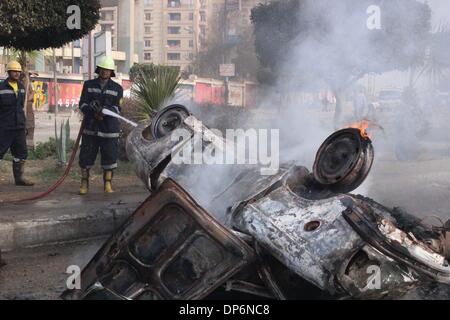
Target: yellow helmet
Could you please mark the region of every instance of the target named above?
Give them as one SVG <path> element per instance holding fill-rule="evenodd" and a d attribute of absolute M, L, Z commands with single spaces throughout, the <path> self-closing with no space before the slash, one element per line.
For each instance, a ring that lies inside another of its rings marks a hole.
<path fill-rule="evenodd" d="M 22 72 L 22 68 L 19 62 L 12 60 L 14 61 L 11 61 L 7 64 L 6 71 L 17 71 Z"/>
<path fill-rule="evenodd" d="M 105 55 L 101 57 L 96 67 L 97 67 L 95 72 L 98 74 L 99 72 L 99 68 L 101 68 L 112 71 L 112 77 L 115 77 L 115 72 L 114 72 L 116 68 L 113 58 Z"/>

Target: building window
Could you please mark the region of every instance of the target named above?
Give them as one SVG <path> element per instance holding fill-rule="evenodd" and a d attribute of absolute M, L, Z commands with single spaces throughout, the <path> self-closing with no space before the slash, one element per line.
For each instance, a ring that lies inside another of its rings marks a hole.
<path fill-rule="evenodd" d="M 180 60 L 180 53 L 167 53 L 167 59 L 170 60 Z"/>
<path fill-rule="evenodd" d="M 153 4 L 153 0 L 144 0 L 144 5 L 147 6 L 151 6 Z"/>
<path fill-rule="evenodd" d="M 193 48 L 194 44 L 194 41 L 193 40 L 189 40 L 189 47 L 192 48 Z"/>
<path fill-rule="evenodd" d="M 180 34 L 180 32 L 181 28 L 179 27 L 168 27 L 168 34 Z"/>
<path fill-rule="evenodd" d="M 181 19 L 181 13 L 169 13 L 169 20 L 172 21 L 180 21 Z"/>
<path fill-rule="evenodd" d="M 144 43 L 145 47 L 148 47 L 146 48 L 151 47 L 151 40 L 147 40 L 147 38 Z"/>
<path fill-rule="evenodd" d="M 149 26 L 145 26 L 145 33 L 147 34 L 151 33 L 151 27 Z"/>
<path fill-rule="evenodd" d="M 193 21 L 194 17 L 194 13 L 190 12 L 192 13 L 189 13 L 189 20 L 192 21 Z"/>
<path fill-rule="evenodd" d="M 202 22 L 206 22 L 206 13 L 203 11 L 201 11 L 200 14 L 200 21 Z"/>
<path fill-rule="evenodd" d="M 167 40 L 167 43 L 168 47 L 174 48 L 175 47 L 180 47 L 181 45 L 181 41 L 179 40 Z"/>
<path fill-rule="evenodd" d="M 151 13 L 145 13 L 145 20 L 150 21 L 151 19 Z"/>
<path fill-rule="evenodd" d="M 151 60 L 151 53 L 149 52 L 145 52 L 144 55 L 144 60 Z"/>
<path fill-rule="evenodd" d="M 113 21 L 114 19 L 114 12 L 112 11 L 101 11 L 100 14 L 100 20 L 105 21 Z"/>
<path fill-rule="evenodd" d="M 186 0 L 188 4 L 189 8 L 193 8 L 194 6 L 194 0 Z"/>
<path fill-rule="evenodd" d="M 191 60 L 195 59 L 194 58 L 194 54 L 193 53 L 189 53 L 188 55 L 188 59 Z"/>
<path fill-rule="evenodd" d="M 177 8 L 181 7 L 181 1 L 179 0 L 168 0 L 168 5 L 166 5 L 170 8 Z"/>

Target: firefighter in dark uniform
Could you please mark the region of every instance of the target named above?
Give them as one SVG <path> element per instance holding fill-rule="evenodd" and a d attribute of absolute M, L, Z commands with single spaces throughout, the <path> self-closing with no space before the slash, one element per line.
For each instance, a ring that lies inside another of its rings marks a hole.
<path fill-rule="evenodd" d="M 19 81 L 22 71 L 21 65 L 16 61 L 10 61 L 7 65 L 8 78 L 0 84 L 0 159 L 3 159 L 5 154 L 9 149 L 14 158 L 13 163 L 13 173 L 16 185 L 21 186 L 31 186 L 35 184 L 23 177 L 25 164 L 28 154 L 26 142 L 26 120 L 24 108 L 25 108 L 25 90 L 24 85 Z"/>
<path fill-rule="evenodd" d="M 116 113 L 120 113 L 123 94 L 123 88 L 110 78 L 115 76 L 115 66 L 114 61 L 111 57 L 103 56 L 100 60 L 95 71 L 99 77 L 93 80 L 89 80 L 84 83 L 82 94 L 79 103 L 80 109 L 84 115 L 85 127 L 83 132 L 82 141 L 79 158 L 79 164 L 81 168 L 82 178 L 79 192 L 82 196 L 88 193 L 89 185 L 89 170 L 94 164 L 99 150 L 101 155 L 101 165 L 103 169 L 104 189 L 105 193 L 113 193 L 111 182 L 113 177 L 113 170 L 117 168 L 118 148 L 118 143 L 120 132 L 120 123 L 118 119 L 110 116 L 102 115 L 102 108 L 108 109 Z"/>

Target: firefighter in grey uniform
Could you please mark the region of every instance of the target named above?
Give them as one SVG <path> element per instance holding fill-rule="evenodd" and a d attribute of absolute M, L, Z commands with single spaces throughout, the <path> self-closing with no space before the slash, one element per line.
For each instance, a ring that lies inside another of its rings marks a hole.
<path fill-rule="evenodd" d="M 123 88 L 110 78 L 115 76 L 115 67 L 114 60 L 108 56 L 103 56 L 100 60 L 96 67 L 97 78 L 93 80 L 89 80 L 84 83 L 83 89 L 79 104 L 84 116 L 85 125 L 83 133 L 79 158 L 79 162 L 82 176 L 79 194 L 84 195 L 88 193 L 89 185 L 89 177 L 90 169 L 94 164 L 99 150 L 101 155 L 101 165 L 103 169 L 104 189 L 105 193 L 112 193 L 113 191 L 111 182 L 113 177 L 113 170 L 117 168 L 118 148 L 118 142 L 120 134 L 120 123 L 118 119 L 110 116 L 102 115 L 102 108 L 108 109 L 116 113 L 120 113 L 123 94 Z"/>

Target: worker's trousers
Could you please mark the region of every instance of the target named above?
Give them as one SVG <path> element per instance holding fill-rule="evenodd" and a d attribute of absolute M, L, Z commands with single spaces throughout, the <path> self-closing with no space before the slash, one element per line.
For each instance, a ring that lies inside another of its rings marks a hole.
<path fill-rule="evenodd" d="M 82 141 L 79 158 L 79 164 L 82 169 L 89 169 L 93 167 L 99 151 L 101 155 L 101 165 L 104 170 L 111 170 L 117 168 L 118 148 L 118 138 L 105 138 L 91 135 L 83 134 Z"/>
<path fill-rule="evenodd" d="M 15 161 L 26 160 L 28 153 L 26 142 L 26 133 L 25 129 L 4 130 L 0 129 L 0 158 L 1 160 L 9 149 Z"/>

